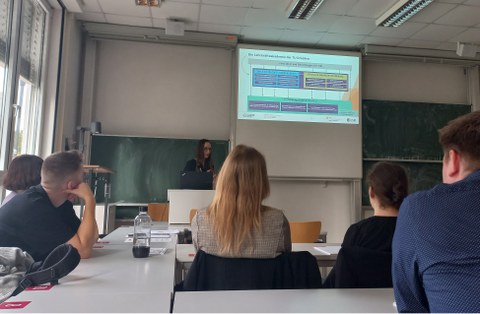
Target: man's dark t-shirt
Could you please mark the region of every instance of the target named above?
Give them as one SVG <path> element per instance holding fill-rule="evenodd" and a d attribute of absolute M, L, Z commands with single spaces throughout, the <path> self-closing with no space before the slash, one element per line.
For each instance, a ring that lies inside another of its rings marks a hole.
<path fill-rule="evenodd" d="M 47 194 L 41 185 L 37 185 L 16 196 L 6 204 L 0 208 L 0 246 L 5 247 L 18 247 L 27 252 L 37 261 L 43 260 L 54 248 L 61 244 L 65 243 L 75 235 L 80 225 L 80 220 L 76 215 L 71 202 L 67 201 L 57 208 L 52 204 Z"/>

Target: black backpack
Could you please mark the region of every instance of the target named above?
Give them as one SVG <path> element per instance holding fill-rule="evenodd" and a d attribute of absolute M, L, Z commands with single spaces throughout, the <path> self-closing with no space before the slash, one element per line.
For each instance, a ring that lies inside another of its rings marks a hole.
<path fill-rule="evenodd" d="M 58 280 L 68 274 L 77 267 L 81 258 L 76 248 L 69 244 L 65 243 L 55 248 L 45 259 L 45 260 L 33 263 L 28 270 L 16 289 L 11 295 L 14 296 L 31 286 L 35 286 L 47 283 L 54 285 L 58 284 Z"/>

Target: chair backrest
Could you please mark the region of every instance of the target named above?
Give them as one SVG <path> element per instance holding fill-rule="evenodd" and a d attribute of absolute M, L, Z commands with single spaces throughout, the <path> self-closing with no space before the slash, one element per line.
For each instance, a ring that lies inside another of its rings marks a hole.
<path fill-rule="evenodd" d="M 191 225 L 193 219 L 197 212 L 197 209 L 191 209 L 189 213 L 189 217 L 190 225 Z"/>
<path fill-rule="evenodd" d="M 169 207 L 168 203 L 149 203 L 148 206 L 148 213 L 152 220 L 153 221 L 168 221 L 169 211 Z"/>
<path fill-rule="evenodd" d="M 392 256 L 391 252 L 377 251 L 359 247 L 343 247 L 339 251 L 334 269 L 335 271 L 335 288 L 388 288 L 393 287 L 391 270 L 392 260 Z"/>
<path fill-rule="evenodd" d="M 321 221 L 306 221 L 304 222 L 289 222 L 290 226 L 291 235 L 291 239 L 292 243 L 313 243 L 317 241 L 320 235 L 321 227 Z"/>
<path fill-rule="evenodd" d="M 220 257 L 208 254 L 201 250 L 196 255 L 183 283 L 183 288 L 177 288 L 177 290 L 191 291 L 203 290 L 271 289 L 280 288 L 297 289 L 304 288 L 321 288 L 321 277 L 315 257 L 307 251 L 284 253 L 275 258 L 267 259 L 241 258 L 230 258 Z"/>

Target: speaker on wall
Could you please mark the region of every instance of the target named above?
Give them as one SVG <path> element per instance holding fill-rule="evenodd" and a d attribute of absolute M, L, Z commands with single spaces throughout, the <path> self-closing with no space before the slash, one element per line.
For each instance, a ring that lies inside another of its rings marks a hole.
<path fill-rule="evenodd" d="M 167 19 L 166 24 L 165 34 L 168 35 L 180 36 L 184 36 L 185 24 L 183 21 L 180 21 Z"/>
<path fill-rule="evenodd" d="M 468 44 L 459 42 L 457 42 L 457 46 L 456 53 L 458 56 L 464 57 L 468 57 L 473 58 L 476 56 L 477 52 L 477 48 L 476 46 L 472 44 Z"/>

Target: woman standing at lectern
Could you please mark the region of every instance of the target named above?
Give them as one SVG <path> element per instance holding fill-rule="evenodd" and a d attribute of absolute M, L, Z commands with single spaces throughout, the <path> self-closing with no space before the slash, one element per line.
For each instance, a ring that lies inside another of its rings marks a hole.
<path fill-rule="evenodd" d="M 195 158 L 188 161 L 184 167 L 184 171 L 197 172 L 211 172 L 215 175 L 212 154 L 212 147 L 211 142 L 207 139 L 202 139 L 197 143 Z"/>

